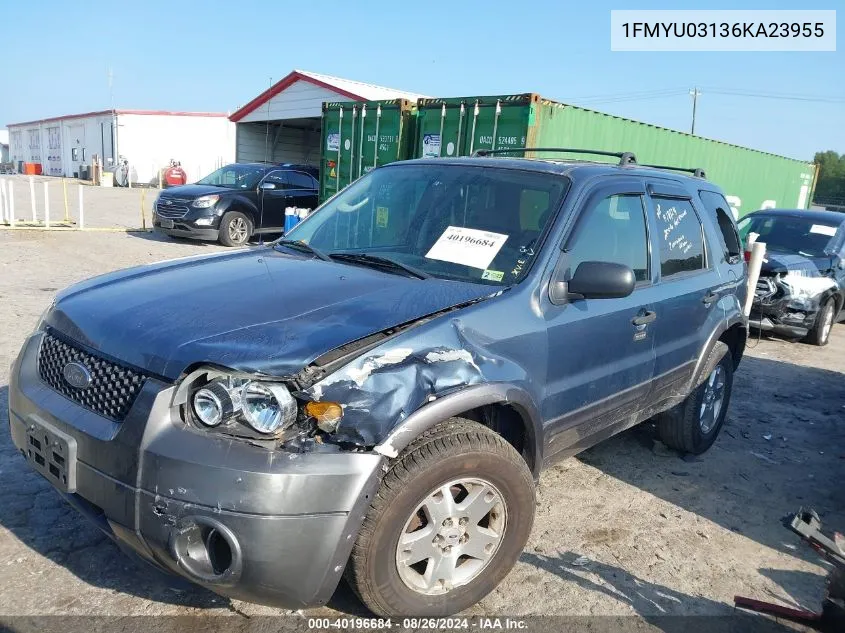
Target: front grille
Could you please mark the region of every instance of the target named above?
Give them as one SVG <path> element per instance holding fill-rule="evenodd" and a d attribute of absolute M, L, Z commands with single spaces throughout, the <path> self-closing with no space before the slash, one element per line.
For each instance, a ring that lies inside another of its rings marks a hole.
<path fill-rule="evenodd" d="M 183 218 L 189 212 L 189 207 L 181 200 L 177 200 L 173 199 L 171 204 L 166 204 L 160 200 L 156 205 L 156 213 L 160 218 L 175 219 Z"/>
<path fill-rule="evenodd" d="M 773 278 L 769 277 L 760 277 L 755 288 L 755 297 L 757 300 L 764 301 L 769 300 L 775 296 L 778 292 L 778 287 Z"/>
<path fill-rule="evenodd" d="M 51 387 L 71 400 L 97 413 L 114 421 L 122 421 L 125 417 L 142 387 L 146 376 L 138 371 L 91 354 L 46 332 L 40 347 L 38 359 L 38 368 L 41 379 Z M 85 366 L 91 375 L 91 382 L 87 388 L 79 389 L 69 385 L 64 376 L 65 366 L 71 362 L 76 362 Z"/>

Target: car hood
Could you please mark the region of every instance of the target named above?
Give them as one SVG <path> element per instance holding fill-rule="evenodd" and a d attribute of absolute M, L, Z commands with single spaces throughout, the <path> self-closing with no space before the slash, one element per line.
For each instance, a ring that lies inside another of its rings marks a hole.
<path fill-rule="evenodd" d="M 804 274 L 810 276 L 815 276 L 827 272 L 831 266 L 831 259 L 828 257 L 814 258 L 797 254 L 774 251 L 767 250 L 761 268 L 761 273 L 772 275 L 778 273 L 785 273 L 791 271 L 800 271 Z"/>
<path fill-rule="evenodd" d="M 215 194 L 220 195 L 233 192 L 237 190 L 229 188 L 210 185 L 198 184 L 190 184 L 167 188 L 159 196 L 164 199 L 169 198 L 194 198 L 206 195 Z"/>
<path fill-rule="evenodd" d="M 199 363 L 212 363 L 243 371 L 280 376 L 292 375 L 321 355 L 341 345 L 460 304 L 496 293 L 490 286 L 434 279 L 421 280 L 364 268 L 279 252 L 270 247 L 243 251 L 187 258 L 124 270 L 87 280 L 63 291 L 44 320 L 47 326 L 105 355 L 169 379 L 176 379 L 188 368 Z"/>

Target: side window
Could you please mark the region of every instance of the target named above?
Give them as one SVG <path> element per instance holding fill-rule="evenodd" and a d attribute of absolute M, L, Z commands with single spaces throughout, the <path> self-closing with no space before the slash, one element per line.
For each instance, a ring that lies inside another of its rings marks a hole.
<path fill-rule="evenodd" d="M 313 189 L 318 188 L 314 180 L 310 175 L 299 172 L 291 171 L 286 174 L 292 189 Z"/>
<path fill-rule="evenodd" d="M 701 224 L 693 208 L 688 200 L 653 197 L 657 222 L 657 234 L 655 239 L 659 246 L 662 279 L 677 274 L 703 270 L 705 266 L 704 249 Z"/>
<path fill-rule="evenodd" d="M 582 213 L 575 228 L 575 232 L 567 245 L 569 276 L 573 275 L 579 264 L 585 261 L 600 261 L 627 265 L 633 269 L 637 281 L 650 280 L 648 252 L 648 241 L 644 209 L 641 196 L 635 195 L 613 195 L 599 201 Z"/>
<path fill-rule="evenodd" d="M 742 258 L 742 250 L 739 238 L 732 217 L 729 204 L 721 194 L 708 191 L 699 191 L 700 197 L 707 211 L 715 221 L 721 235 L 726 260 L 731 263 L 736 263 Z"/>
<path fill-rule="evenodd" d="M 273 171 L 266 175 L 263 182 L 267 182 L 272 183 L 276 185 L 276 189 L 286 189 L 290 188 L 285 172 L 279 171 Z"/>

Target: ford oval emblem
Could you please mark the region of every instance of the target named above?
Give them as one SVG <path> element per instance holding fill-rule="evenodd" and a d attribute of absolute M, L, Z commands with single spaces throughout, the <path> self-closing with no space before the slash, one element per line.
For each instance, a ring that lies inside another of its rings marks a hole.
<path fill-rule="evenodd" d="M 77 389 L 87 389 L 91 384 L 92 380 L 92 376 L 88 368 L 78 362 L 69 362 L 64 367 L 62 372 L 65 380 L 68 384 Z"/>

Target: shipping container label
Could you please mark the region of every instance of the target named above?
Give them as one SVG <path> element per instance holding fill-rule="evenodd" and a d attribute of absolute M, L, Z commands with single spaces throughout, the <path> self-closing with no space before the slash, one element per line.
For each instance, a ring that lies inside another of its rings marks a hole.
<path fill-rule="evenodd" d="M 425 134 L 423 137 L 423 145 L 422 158 L 432 158 L 440 156 L 441 146 L 441 138 L 439 134 Z"/>
<path fill-rule="evenodd" d="M 482 270 L 487 269 L 508 238 L 508 235 L 461 227 L 449 226 L 431 248 L 425 256 L 430 259 L 434 259 L 468 266 Z"/>
<path fill-rule="evenodd" d="M 327 137 L 327 151 L 332 151 L 337 152 L 340 148 L 340 133 L 328 133 L 326 139 Z"/>

